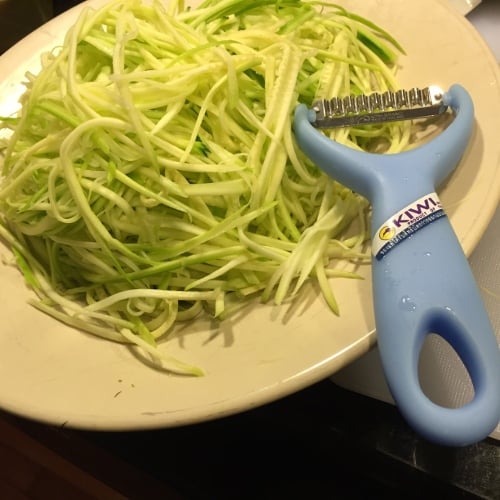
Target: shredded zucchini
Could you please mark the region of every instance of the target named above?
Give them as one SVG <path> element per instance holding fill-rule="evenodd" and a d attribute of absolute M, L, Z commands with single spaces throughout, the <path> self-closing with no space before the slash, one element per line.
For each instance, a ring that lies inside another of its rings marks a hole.
<path fill-rule="evenodd" d="M 199 369 L 169 356 L 156 345 L 178 321 L 190 320 L 203 312 L 222 318 L 230 313 L 229 303 L 239 304 L 256 295 L 279 304 L 298 293 L 306 280 L 315 279 L 332 311 L 339 313 L 329 278 L 356 275 L 334 270 L 336 262 L 362 258 L 367 235 L 365 220 L 369 208 L 366 200 L 324 175 L 296 147 L 290 122 L 297 102 L 311 104 L 315 99 L 395 89 L 397 53 L 403 49 L 383 29 L 335 4 L 302 0 L 207 0 L 197 9 L 185 9 L 181 1 L 143 3 L 139 0 L 113 0 L 97 11 L 86 7 L 60 47 L 43 56 L 42 70 L 36 75 L 29 74 L 17 117 L 5 117 L 0 124 L 9 137 L 2 144 L 2 177 L 0 187 L 1 237 L 13 248 L 19 268 L 38 296 L 33 305 L 67 324 L 109 339 L 135 343 L 172 372 L 199 374 Z M 332 138 L 355 148 L 396 152 L 408 146 L 409 126 L 399 123 L 330 132 Z M 359 229 L 355 236 L 347 231 L 356 222 Z"/>

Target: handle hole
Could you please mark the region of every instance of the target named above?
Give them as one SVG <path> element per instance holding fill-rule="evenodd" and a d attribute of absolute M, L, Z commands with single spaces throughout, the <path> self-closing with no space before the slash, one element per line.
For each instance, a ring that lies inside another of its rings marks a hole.
<path fill-rule="evenodd" d="M 469 373 L 454 348 L 440 335 L 435 333 L 429 333 L 424 340 L 419 356 L 418 368 L 419 382 L 423 393 L 434 403 L 447 408 L 458 408 L 470 402 L 474 396 L 474 388 Z"/>

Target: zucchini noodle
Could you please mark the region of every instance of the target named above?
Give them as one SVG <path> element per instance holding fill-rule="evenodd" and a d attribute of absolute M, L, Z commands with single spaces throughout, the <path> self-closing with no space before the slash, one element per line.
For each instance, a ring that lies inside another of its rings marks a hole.
<path fill-rule="evenodd" d="M 390 35 L 367 20 L 334 4 L 303 0 L 207 0 L 195 9 L 184 8 L 183 2 L 112 0 L 100 9 L 85 8 L 61 45 L 43 56 L 40 74 L 28 76 L 17 116 L 2 118 L 2 178 L 0 186 L 0 236 L 12 249 L 17 265 L 38 297 L 31 304 L 64 323 L 111 340 L 134 343 L 173 373 L 201 374 L 199 369 L 165 354 L 158 344 L 178 321 L 188 321 L 205 312 L 221 319 L 229 315 L 233 307 L 255 296 L 279 304 L 298 294 L 306 281 L 315 279 L 333 313 L 339 313 L 330 278 L 357 276 L 335 265 L 365 258 L 367 201 L 322 173 L 295 146 L 291 122 L 298 101 L 310 105 L 315 99 L 396 89 L 397 54 L 403 50 Z M 331 138 L 355 148 L 398 153 L 409 145 L 409 125 L 394 123 L 330 131 Z"/>

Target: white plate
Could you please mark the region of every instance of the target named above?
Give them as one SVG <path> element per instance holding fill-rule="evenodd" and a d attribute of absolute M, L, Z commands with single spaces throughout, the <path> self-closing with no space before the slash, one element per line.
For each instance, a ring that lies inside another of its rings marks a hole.
<path fill-rule="evenodd" d="M 219 326 L 201 320 L 189 325 L 167 347 L 175 355 L 206 369 L 206 377 L 196 378 L 165 375 L 138 362 L 133 352 L 124 346 L 101 340 L 66 327 L 28 306 L 25 302 L 30 295 L 16 269 L 1 265 L 0 309 L 2 316 L 0 343 L 0 406 L 9 411 L 53 424 L 90 429 L 144 429 L 179 425 L 206 420 L 246 410 L 284 396 L 327 377 L 367 351 L 375 342 L 369 269 L 365 281 L 338 280 L 335 284 L 342 316 L 338 318 L 332 315 L 323 302 L 312 295 L 292 308 L 265 306 L 254 307 L 245 315 Z M 471 145 L 458 168 L 441 192 L 441 197 L 466 252 L 470 253 L 482 235 L 497 205 L 500 192 L 499 160 L 500 156 L 500 75 L 494 58 L 476 31 L 443 0 L 422 0 L 418 2 L 349 0 L 345 5 L 387 28 L 407 48 L 400 79 L 404 87 L 438 85 L 446 88 L 458 81 L 471 92 L 476 106 L 477 125 Z M 0 58 L 0 115 L 15 110 L 25 70 L 37 71 L 39 53 L 54 46 L 77 16 L 80 6 L 52 21 L 26 38 Z M 89 2 L 98 5 L 102 0 Z"/>

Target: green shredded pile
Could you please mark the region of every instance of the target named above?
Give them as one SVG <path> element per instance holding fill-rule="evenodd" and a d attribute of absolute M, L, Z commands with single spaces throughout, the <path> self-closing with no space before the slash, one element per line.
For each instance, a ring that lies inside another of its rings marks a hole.
<path fill-rule="evenodd" d="M 0 196 L 0 235 L 12 248 L 17 264 L 38 296 L 33 305 L 69 325 L 112 340 L 137 343 L 170 371 L 197 374 L 199 370 L 168 355 L 156 346 L 177 321 L 190 320 L 204 311 L 223 318 L 237 305 L 254 296 L 280 303 L 297 293 L 306 280 L 316 279 L 331 310 L 338 312 L 329 277 L 351 275 L 335 270 L 335 262 L 362 258 L 368 208 L 366 200 L 325 176 L 295 146 L 291 122 L 295 105 L 323 98 L 395 89 L 396 54 L 401 49 L 389 35 L 370 22 L 333 4 L 294 0 L 207 0 L 197 9 L 185 9 L 181 1 L 144 3 L 139 0 L 113 0 L 100 9 L 85 9 L 65 38 L 64 44 L 43 56 L 41 73 L 28 76 L 18 115 L 1 121 L 4 136 Z M 406 124 L 393 124 L 332 131 L 331 138 L 354 147 L 398 152 L 406 147 L 410 133 Z M 357 221 L 359 230 L 354 236 L 346 231 Z"/>

